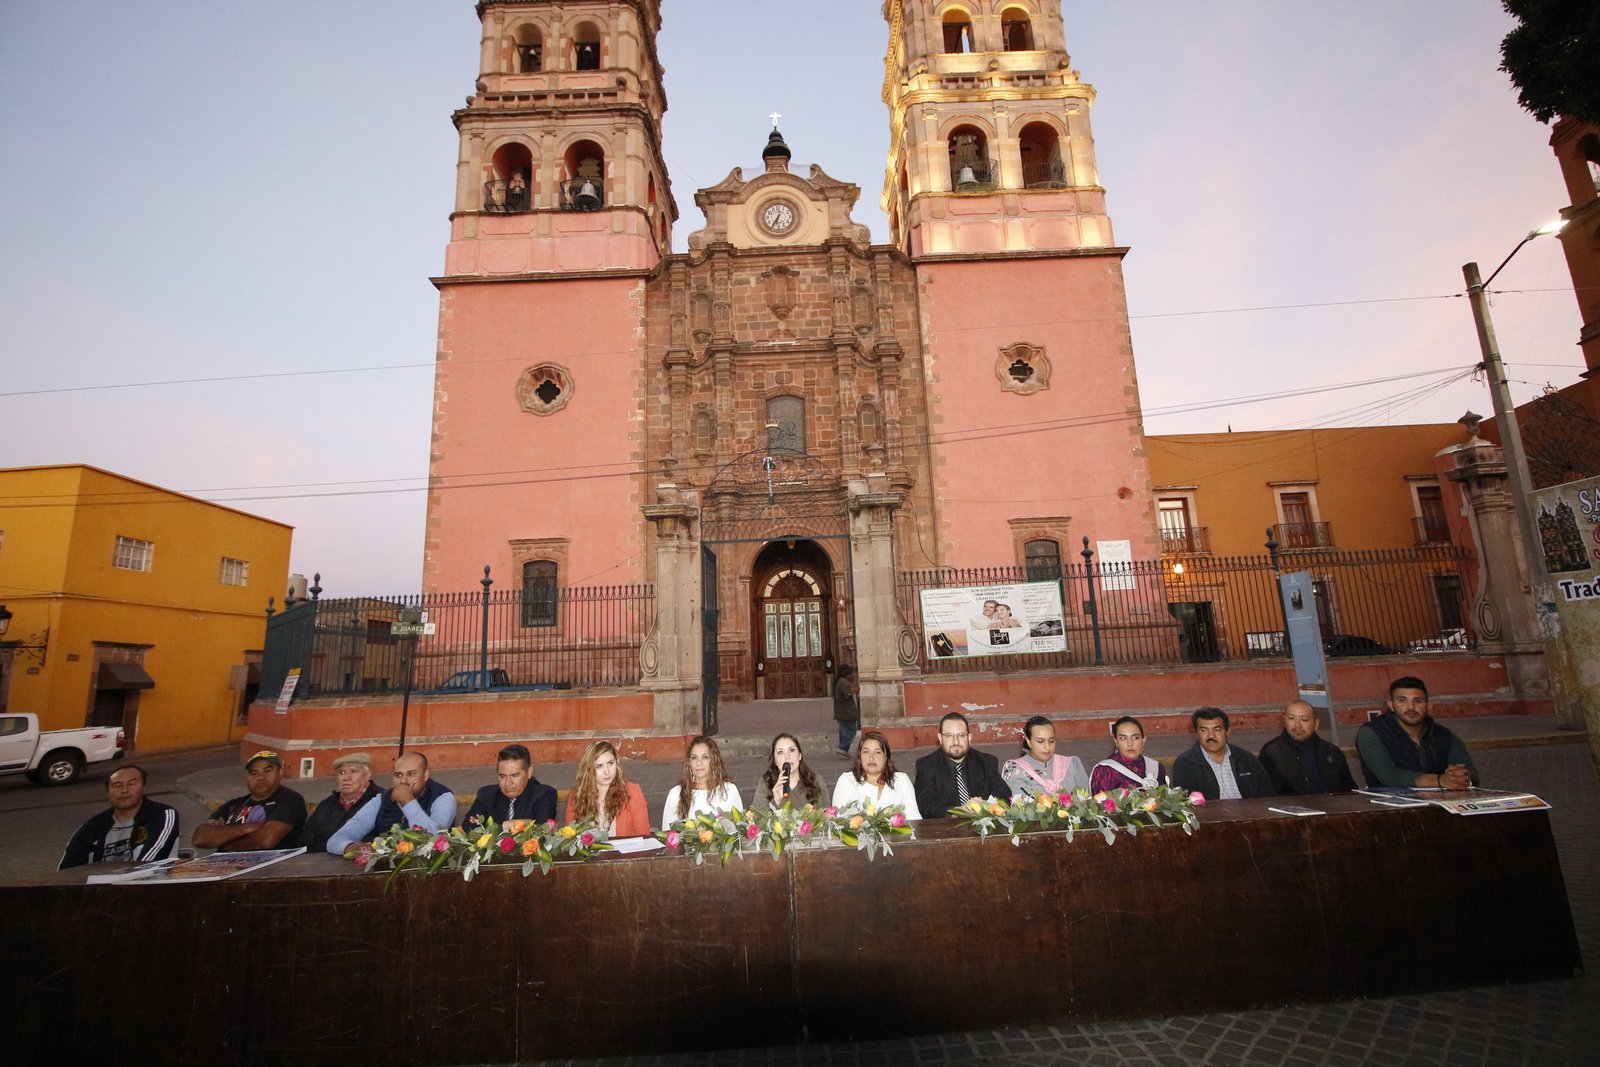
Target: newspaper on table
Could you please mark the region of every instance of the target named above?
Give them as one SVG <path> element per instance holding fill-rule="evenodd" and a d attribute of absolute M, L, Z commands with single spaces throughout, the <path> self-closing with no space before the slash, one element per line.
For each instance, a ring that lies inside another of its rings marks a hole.
<path fill-rule="evenodd" d="M 120 871 L 88 875 L 87 882 L 91 884 L 170 884 L 218 881 L 263 868 L 305 852 L 304 846 L 292 849 L 242 852 L 217 852 L 205 857 L 189 859 L 171 858 L 138 865 Z"/>
<path fill-rule="evenodd" d="M 1550 805 L 1537 796 L 1529 793 L 1478 788 L 1459 790 L 1428 789 L 1413 787 L 1375 787 L 1356 791 L 1360 794 L 1374 797 L 1374 803 L 1390 806 L 1409 806 L 1432 805 L 1458 815 L 1473 815 L 1521 811 L 1548 810 Z"/>

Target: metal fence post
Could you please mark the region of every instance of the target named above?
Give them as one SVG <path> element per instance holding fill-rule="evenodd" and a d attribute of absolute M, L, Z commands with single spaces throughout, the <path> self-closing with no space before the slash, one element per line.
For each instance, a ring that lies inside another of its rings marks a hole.
<path fill-rule="evenodd" d="M 1094 666 L 1104 666 L 1102 643 L 1094 581 L 1093 557 L 1094 553 L 1090 549 L 1088 536 L 1082 538 L 1083 548 L 1081 554 L 1085 561 L 1086 572 L 1085 577 L 1088 588 L 1088 613 L 1090 617 L 1094 648 Z"/>
<path fill-rule="evenodd" d="M 484 577 L 480 583 L 483 589 L 482 596 L 482 618 L 480 640 L 480 672 L 475 689 L 488 689 L 488 657 L 487 653 L 489 622 L 490 588 L 494 583 L 490 575 L 490 566 L 486 564 L 484 568 Z"/>

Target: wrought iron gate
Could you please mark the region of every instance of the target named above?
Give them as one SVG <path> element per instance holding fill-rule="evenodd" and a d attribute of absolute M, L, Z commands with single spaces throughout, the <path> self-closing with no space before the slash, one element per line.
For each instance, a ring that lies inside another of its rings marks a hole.
<path fill-rule="evenodd" d="M 709 546 L 702 544 L 701 559 L 702 595 L 701 608 L 702 643 L 702 733 L 712 737 L 718 732 L 717 705 L 720 682 L 720 660 L 718 644 L 718 600 L 717 557 Z"/>

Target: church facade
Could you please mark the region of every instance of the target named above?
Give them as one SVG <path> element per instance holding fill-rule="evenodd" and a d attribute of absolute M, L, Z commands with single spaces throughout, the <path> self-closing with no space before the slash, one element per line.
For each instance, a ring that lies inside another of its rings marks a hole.
<path fill-rule="evenodd" d="M 474 590 L 487 564 L 501 589 L 655 582 L 664 608 L 653 656 L 670 676 L 715 670 L 724 694 L 761 698 L 825 694 L 839 662 L 859 664 L 865 704 L 893 715 L 908 629 L 894 576 L 939 568 L 1022 567 L 1040 575 L 1075 559 L 1084 542 L 1128 542 L 1135 559 L 1160 555 L 1121 270 L 1088 122 L 1095 93 L 1071 67 L 1058 0 L 887 0 L 885 94 L 890 126 L 881 196 L 891 231 L 880 244 L 851 215 L 861 188 L 816 166 L 797 168 L 779 130 L 770 131 L 759 166 L 692 194 L 706 221 L 675 254 L 669 238 L 680 213 L 661 150 L 661 119 L 668 103 L 655 42 L 663 15 L 658 0 L 485 0 L 476 90 L 454 117 L 461 148 L 441 301 L 424 573 L 426 592 Z M 714 658 L 679 672 L 698 655 L 697 608 L 716 603 Z"/>

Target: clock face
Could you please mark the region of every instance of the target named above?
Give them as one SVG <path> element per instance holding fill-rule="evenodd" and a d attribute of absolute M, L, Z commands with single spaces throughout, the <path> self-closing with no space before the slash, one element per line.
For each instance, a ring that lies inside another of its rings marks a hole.
<path fill-rule="evenodd" d="M 793 205 L 784 200 L 775 200 L 761 209 L 760 220 L 765 229 L 775 234 L 783 234 L 792 229 L 798 220 L 798 215 Z"/>

